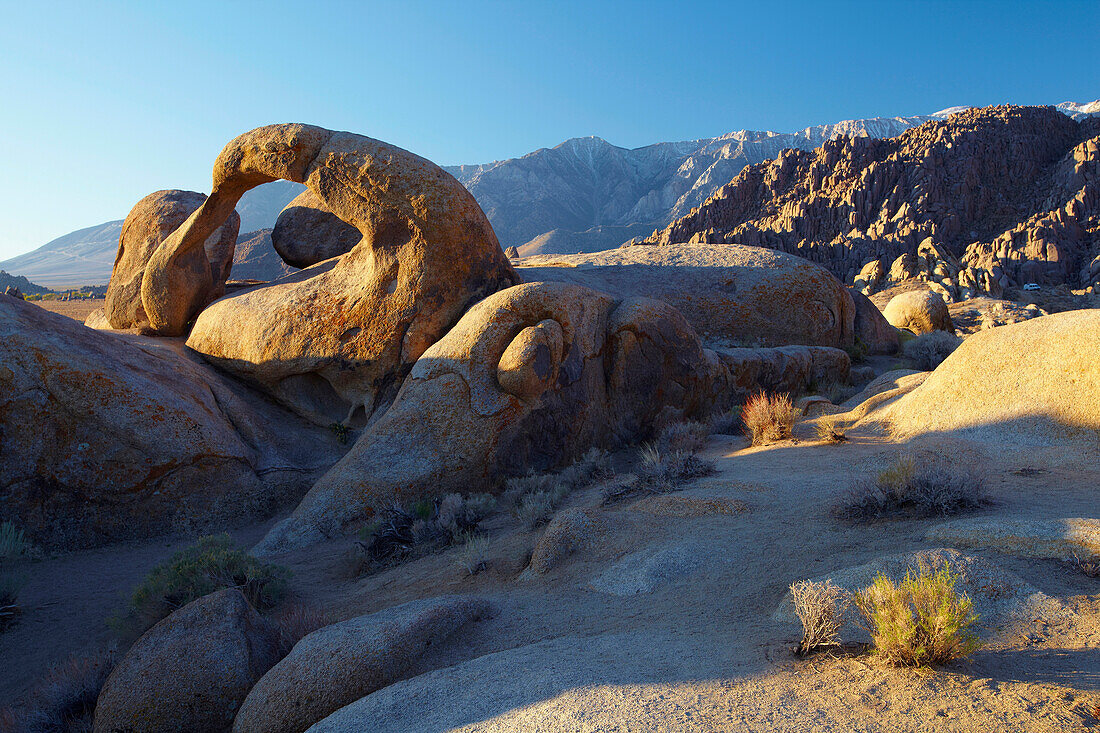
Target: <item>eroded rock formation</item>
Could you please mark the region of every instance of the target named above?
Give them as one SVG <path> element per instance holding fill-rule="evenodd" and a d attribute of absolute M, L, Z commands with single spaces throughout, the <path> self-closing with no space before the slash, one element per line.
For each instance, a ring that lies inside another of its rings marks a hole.
<path fill-rule="evenodd" d="M 948 299 L 965 299 L 980 292 L 999 294 L 1000 288 L 1031 282 L 1092 283 L 1100 271 L 1091 265 L 1100 247 L 1100 120 L 1087 118 L 1077 122 L 1053 108 L 1004 106 L 958 112 L 944 121 L 927 122 L 892 139 L 838 138 L 811 152 L 787 149 L 772 161 L 748 167 L 696 210 L 648 238 L 651 243 L 697 242 L 754 244 L 802 255 L 852 282 L 871 260 L 914 265 L 921 274 L 947 291 Z M 924 258 L 925 262 L 897 263 L 903 257 Z M 930 239 L 922 253 L 917 246 Z"/>
<path fill-rule="evenodd" d="M 104 302 L 104 314 L 112 329 L 144 328 L 150 324 L 142 303 L 141 287 L 148 262 L 160 244 L 193 214 L 206 201 L 206 195 L 197 192 L 177 190 L 165 190 L 152 193 L 140 200 L 125 218 L 119 240 L 119 246 Z M 195 292 L 191 297 L 199 309 L 222 295 L 232 266 L 240 220 L 235 211 L 203 241 L 203 246 L 192 249 L 175 260 L 175 266 L 191 272 L 194 278 Z"/>
<path fill-rule="evenodd" d="M 228 522 L 268 513 L 305 492 L 313 477 L 336 461 L 340 450 L 330 432 L 313 426 L 189 358 L 175 344 L 141 337 L 100 332 L 21 300 L 0 297 L 0 521 L 12 520 L 40 545 L 82 547 L 169 532 L 223 526 Z"/>
<path fill-rule="evenodd" d="M 317 483 L 290 518 L 275 527 L 256 550 L 268 554 L 310 544 L 336 534 L 382 507 L 457 492 L 492 490 L 506 477 L 552 468 L 573 461 L 592 446 L 608 446 L 645 437 L 655 426 L 673 419 L 702 416 L 724 407 L 747 389 L 783 385 L 798 389 L 814 377 L 845 381 L 850 363 L 845 352 L 827 347 L 789 347 L 785 349 L 736 349 L 720 354 L 705 348 L 682 314 L 665 302 L 636 297 L 617 300 L 604 293 L 562 282 L 524 284 L 496 293 L 471 308 L 453 329 L 419 358 L 390 409 L 362 435 L 345 458 Z"/>
<path fill-rule="evenodd" d="M 302 125 L 276 125 L 259 128 L 235 139 L 220 154 L 214 169 L 214 190 L 207 202 L 156 251 L 143 284 L 142 298 L 156 331 L 179 334 L 196 314 L 189 293 L 194 287 L 194 278 L 174 264 L 224 219 L 244 190 L 279 177 L 305 183 L 329 210 L 359 230 L 363 240 L 346 254 L 263 287 L 220 300 L 198 315 L 187 344 L 222 368 L 259 384 L 290 407 L 324 425 L 351 417 L 361 407 L 368 416 L 392 398 L 414 361 L 455 323 L 465 308 L 518 281 L 480 207 L 459 183 L 433 163 L 401 149 L 367 137 Z"/>
<path fill-rule="evenodd" d="M 744 346 L 773 346 L 799 344 L 841 347 L 853 345 L 855 306 L 846 288 L 829 271 L 806 260 L 769 249 L 736 245 L 725 247 L 675 244 L 664 247 L 637 246 L 579 255 L 550 255 L 527 258 L 518 272 L 526 282 L 555 281 L 582 285 L 620 298 L 642 296 L 663 300 L 679 310 L 707 345 Z"/>

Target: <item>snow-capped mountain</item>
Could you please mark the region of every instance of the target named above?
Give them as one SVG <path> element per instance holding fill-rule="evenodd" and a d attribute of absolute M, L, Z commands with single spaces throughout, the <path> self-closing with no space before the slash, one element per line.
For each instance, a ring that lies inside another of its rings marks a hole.
<path fill-rule="evenodd" d="M 787 133 L 741 130 L 712 138 L 675 142 L 664 142 L 633 149 L 618 147 L 598 137 L 572 138 L 553 148 L 542 148 L 522 157 L 483 164 L 446 167 L 448 171 L 468 188 L 486 212 L 504 247 L 517 246 L 522 254 L 596 251 L 613 247 L 636 236 L 643 236 L 689 213 L 747 166 L 774 158 L 784 148 L 811 150 L 838 136 L 893 137 L 914 126 L 968 109 L 964 106 L 945 109 L 930 115 L 848 120 Z M 121 224 L 120 220 L 68 234 L 30 253 L 0 263 L 0 268 L 54 288 L 108 282 Z M 280 211 L 304 187 L 279 180 L 247 192 L 238 205 L 242 233 L 272 228 Z M 1087 103 L 1062 102 L 1057 108 L 1074 119 L 1100 113 L 1099 100 Z"/>

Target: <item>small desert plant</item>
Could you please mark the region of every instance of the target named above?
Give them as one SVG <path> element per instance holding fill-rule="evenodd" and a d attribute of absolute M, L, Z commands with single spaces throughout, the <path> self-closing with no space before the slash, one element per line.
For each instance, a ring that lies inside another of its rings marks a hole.
<path fill-rule="evenodd" d="M 29 544 L 26 540 L 23 532 L 10 522 L 0 523 L 0 563 L 18 558 L 27 554 L 30 548 Z"/>
<path fill-rule="evenodd" d="M 654 446 L 648 446 L 643 449 L 637 473 L 639 482 L 655 488 L 664 487 L 671 488 L 678 484 L 707 476 L 715 472 L 715 462 L 700 458 L 696 453 L 677 452 L 663 453 Z"/>
<path fill-rule="evenodd" d="M 275 621 L 277 632 L 277 651 L 280 659 L 285 657 L 300 640 L 312 632 L 330 625 L 335 622 L 333 616 L 325 609 L 319 606 L 300 603 L 293 603 L 284 609 L 276 616 Z"/>
<path fill-rule="evenodd" d="M 750 397 L 742 409 L 742 418 L 748 435 L 753 446 L 761 445 L 790 438 L 793 426 L 801 411 L 794 407 L 789 394 L 770 395 L 760 392 Z"/>
<path fill-rule="evenodd" d="M 22 611 L 18 603 L 18 596 L 20 591 L 25 583 L 25 576 L 10 573 L 0 573 L 0 632 L 16 620 Z"/>
<path fill-rule="evenodd" d="M 253 607 L 262 610 L 274 607 L 284 594 L 288 572 L 285 568 L 262 561 L 235 547 L 227 534 L 201 537 L 195 544 L 176 553 L 167 562 L 155 567 L 133 593 L 131 601 L 131 613 L 145 629 L 184 605 L 212 592 L 227 588 L 239 588 Z"/>
<path fill-rule="evenodd" d="M 1092 556 L 1087 556 L 1083 557 L 1074 552 L 1068 562 L 1070 567 L 1092 578 L 1100 578 L 1100 557 Z"/>
<path fill-rule="evenodd" d="M 989 503 L 985 488 L 985 476 L 973 465 L 954 465 L 941 461 L 920 465 L 911 456 L 901 456 L 890 466 L 879 473 L 874 480 L 857 483 L 845 502 L 835 510 L 840 518 L 862 521 L 885 517 L 907 516 L 917 518 L 932 516 L 945 516 L 979 508 Z"/>
<path fill-rule="evenodd" d="M 951 573 L 949 565 L 945 564 L 934 572 L 923 564 L 916 575 L 908 571 L 905 579 L 897 584 L 881 573 L 872 585 L 854 595 L 854 604 L 862 616 L 873 643 L 873 652 L 892 664 L 900 666 L 923 666 L 945 663 L 968 656 L 980 646 L 977 639 L 968 629 L 978 619 L 969 597 L 956 591 L 957 576 Z"/>
<path fill-rule="evenodd" d="M 420 500 L 406 508 L 395 505 L 381 511 L 375 521 L 360 531 L 358 545 L 362 553 L 359 570 L 363 570 L 372 565 L 385 565 L 438 551 L 455 542 L 462 540 L 477 529 L 479 522 L 496 509 L 496 498 L 486 494 L 476 494 L 465 498 L 458 494 L 449 494 L 438 500 Z"/>
<path fill-rule="evenodd" d="M 843 347 L 849 357 L 851 362 L 858 364 L 864 362 L 870 350 L 867 344 L 857 335 L 855 338 L 853 345 Z"/>
<path fill-rule="evenodd" d="M 96 704 L 102 688 L 115 665 L 114 651 L 107 651 L 92 657 L 73 657 L 53 668 L 35 683 L 23 704 L 17 709 L 10 709 L 0 716 L 0 724 L 8 723 L 3 729 L 19 731 L 23 733 L 90 733 Z"/>
<path fill-rule="evenodd" d="M 823 442 L 834 443 L 848 442 L 848 438 L 840 427 L 837 420 L 829 418 L 821 418 L 816 425 L 817 438 Z"/>
<path fill-rule="evenodd" d="M 565 499 L 572 492 L 598 482 L 609 480 L 615 476 L 609 453 L 593 447 L 581 459 L 560 471 L 512 478 L 507 481 L 503 498 L 511 507 L 511 512 L 526 526 L 533 529 L 549 520 L 555 510 Z"/>
<path fill-rule="evenodd" d="M 851 597 L 848 592 L 836 586 L 829 580 L 822 582 L 804 580 L 789 586 L 795 612 L 803 627 L 803 636 L 798 648 L 799 655 L 804 656 L 815 649 L 827 646 L 837 646 L 839 642 L 838 632 L 843 624 L 845 613 L 851 601 Z"/>
<path fill-rule="evenodd" d="M 742 427 L 741 408 L 739 407 L 714 414 L 708 419 L 707 424 L 711 433 L 716 434 L 734 435 L 741 432 Z"/>
<path fill-rule="evenodd" d="M 520 501 L 516 509 L 516 515 L 523 525 L 530 529 L 534 528 L 548 521 L 553 513 L 556 505 L 555 497 L 560 493 L 560 489 L 556 491 L 539 491 L 525 495 Z"/>
<path fill-rule="evenodd" d="M 338 422 L 333 422 L 329 427 L 336 437 L 338 442 L 342 444 L 347 444 L 350 433 L 350 428 L 342 423 Z"/>
<path fill-rule="evenodd" d="M 945 331 L 937 330 L 916 337 L 906 342 L 903 347 L 903 354 L 917 364 L 921 370 L 934 370 L 942 362 L 962 343 L 961 339 Z"/>
<path fill-rule="evenodd" d="M 703 423 L 692 421 L 683 421 L 667 425 L 658 435 L 654 443 L 655 447 L 662 452 L 676 452 L 693 453 L 705 447 L 710 431 L 709 427 Z"/>
<path fill-rule="evenodd" d="M 466 575 L 474 575 L 486 567 L 490 543 L 487 536 L 470 533 L 466 535 L 456 557 L 456 562 Z"/>

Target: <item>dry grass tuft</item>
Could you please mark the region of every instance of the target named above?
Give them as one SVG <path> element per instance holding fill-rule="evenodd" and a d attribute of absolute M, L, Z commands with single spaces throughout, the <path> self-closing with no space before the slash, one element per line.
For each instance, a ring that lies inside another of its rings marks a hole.
<path fill-rule="evenodd" d="M 654 446 L 660 451 L 670 453 L 679 452 L 692 453 L 704 448 L 711 431 L 708 425 L 693 421 L 671 423 L 661 431 L 654 442 Z"/>
<path fill-rule="evenodd" d="M 13 523 L 6 521 L 0 524 L 0 563 L 13 560 L 28 554 L 30 550 L 30 544 L 25 540 L 24 532 L 16 527 Z"/>
<path fill-rule="evenodd" d="M 1100 557 L 1093 556 L 1089 557 L 1081 557 L 1075 551 L 1068 562 L 1071 568 L 1091 578 L 1100 578 Z"/>
<path fill-rule="evenodd" d="M 456 562 L 468 577 L 476 574 L 487 567 L 490 542 L 488 537 L 484 535 L 468 534 L 457 552 Z"/>
<path fill-rule="evenodd" d="M 946 564 L 935 572 L 922 565 L 917 574 L 908 573 L 903 581 L 897 584 L 880 574 L 872 585 L 854 596 L 854 603 L 864 620 L 873 642 L 873 652 L 891 664 L 899 666 L 924 666 L 946 663 L 969 656 L 980 646 L 977 638 L 970 631 L 970 627 L 978 618 L 968 597 L 955 589 L 957 578 Z"/>
<path fill-rule="evenodd" d="M 916 337 L 906 342 L 903 347 L 903 355 L 912 360 L 923 370 L 933 370 L 949 356 L 962 343 L 962 339 L 945 331 L 937 330 Z"/>
<path fill-rule="evenodd" d="M 973 465 L 955 465 L 942 461 L 920 464 L 911 456 L 901 456 L 873 480 L 858 483 L 844 502 L 833 511 L 839 518 L 857 521 L 868 521 L 880 518 L 946 516 L 980 508 L 990 503 L 986 490 L 986 479 L 981 470 Z"/>
<path fill-rule="evenodd" d="M 824 442 L 837 444 L 847 442 L 848 438 L 840 427 L 837 420 L 830 418 L 821 418 L 816 425 L 816 431 L 818 439 Z"/>
<path fill-rule="evenodd" d="M 293 603 L 279 613 L 275 620 L 278 632 L 277 643 L 278 655 L 280 659 L 288 655 L 295 645 L 303 638 L 313 632 L 332 624 L 335 620 L 329 611 L 317 605 L 298 603 Z"/>
<path fill-rule="evenodd" d="M 4 729 L 25 733 L 91 733 L 95 708 L 100 692 L 115 664 L 114 651 L 107 651 L 92 657 L 73 657 L 53 668 L 35 684 L 23 704 L 18 708 L 9 708 L 0 712 L 0 723 Z"/>
<path fill-rule="evenodd" d="M 769 395 L 761 391 L 748 399 L 741 412 L 746 431 L 754 447 L 790 438 L 793 426 L 801 412 L 794 407 L 789 394 Z"/>
<path fill-rule="evenodd" d="M 803 636 L 798 648 L 798 655 L 805 656 L 817 648 L 840 645 L 838 633 L 843 624 L 844 617 L 851 600 L 849 593 L 833 584 L 831 580 L 820 582 L 804 580 L 790 585 L 795 612 L 803 626 Z"/>
<path fill-rule="evenodd" d="M 532 529 L 549 521 L 557 507 L 573 492 L 591 485 L 612 479 L 615 475 L 609 453 L 592 447 L 580 460 L 556 473 L 547 473 L 514 478 L 507 480 L 504 501 L 512 506 L 512 512 L 527 528 Z"/>

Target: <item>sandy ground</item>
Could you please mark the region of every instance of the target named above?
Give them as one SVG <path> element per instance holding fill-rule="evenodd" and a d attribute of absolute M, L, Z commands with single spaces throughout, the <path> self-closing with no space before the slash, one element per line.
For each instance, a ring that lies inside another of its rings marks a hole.
<path fill-rule="evenodd" d="M 83 323 L 87 316 L 104 305 L 104 298 L 92 298 L 68 301 L 52 300 L 32 301 L 37 305 L 55 313 L 63 315 Z"/>
<path fill-rule="evenodd" d="M 519 578 L 539 533 L 523 530 L 504 512 L 484 523 L 493 541 L 488 570 L 464 578 L 452 550 L 367 576 L 352 577 L 349 538 L 279 559 L 293 570 L 292 595 L 327 607 L 338 619 L 445 592 L 488 596 L 498 608 L 492 619 L 472 625 L 422 659 L 403 682 L 367 698 L 377 730 L 532 730 L 1065 731 L 1100 726 L 1100 583 L 1051 560 L 1027 560 L 980 552 L 1077 612 L 1075 620 L 1033 629 L 979 652 L 971 659 L 931 673 L 892 669 L 856 652 L 796 659 L 790 651 L 797 639 L 771 616 L 791 582 L 866 562 L 878 556 L 929 547 L 922 537 L 935 520 L 890 521 L 860 527 L 837 522 L 828 511 L 858 477 L 878 471 L 904 447 L 864 434 L 841 446 L 816 443 L 802 424 L 794 441 L 751 450 L 741 437 L 713 436 L 706 452 L 720 470 L 679 493 L 686 497 L 735 499 L 747 510 L 727 515 L 665 516 L 628 503 L 603 509 L 611 530 L 603 543 L 542 577 Z M 52 662 L 111 640 L 104 618 L 121 609 L 132 586 L 181 542 L 158 541 L 57 556 L 28 564 L 27 613 L 0 641 L 0 701 L 14 697 Z M 995 503 L 988 515 L 1046 517 L 1096 516 L 1095 489 L 1100 473 L 1089 461 L 1050 460 L 1033 451 L 1007 455 L 996 446 L 952 445 L 932 448 L 985 466 Z M 622 597 L 595 591 L 589 585 L 594 577 L 633 551 L 688 540 L 699 544 L 702 567 L 651 593 Z M 567 505 L 599 505 L 599 487 L 570 496 Z M 243 544 L 258 540 L 269 523 L 234 533 Z M 1025 467 L 1042 469 L 1024 476 L 1013 473 Z"/>

